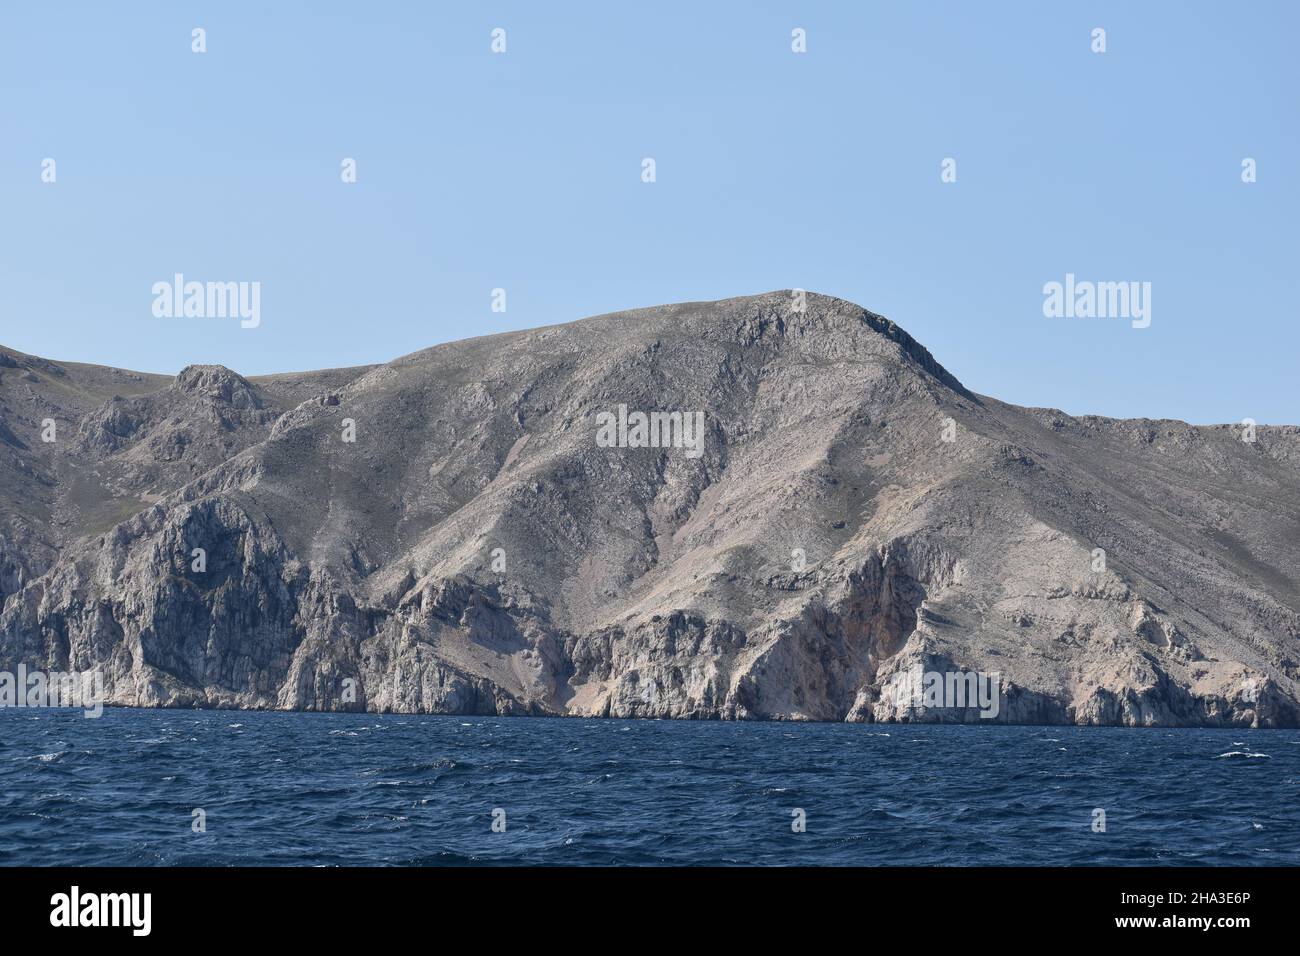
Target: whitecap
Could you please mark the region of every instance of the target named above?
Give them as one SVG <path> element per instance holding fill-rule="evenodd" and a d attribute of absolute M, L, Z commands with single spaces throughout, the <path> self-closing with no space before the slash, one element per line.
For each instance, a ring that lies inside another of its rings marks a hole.
<path fill-rule="evenodd" d="M 1256 753 L 1241 751 L 1231 751 L 1218 755 L 1217 759 L 1232 757 L 1255 758 L 1268 758 L 1271 756 L 1263 753 Z"/>

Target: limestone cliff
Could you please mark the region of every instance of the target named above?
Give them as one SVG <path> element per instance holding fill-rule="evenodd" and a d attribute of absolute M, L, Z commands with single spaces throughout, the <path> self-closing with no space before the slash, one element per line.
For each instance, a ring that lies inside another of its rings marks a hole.
<path fill-rule="evenodd" d="M 439 346 L 379 366 L 247 379 L 219 366 L 190 366 L 175 379 L 45 360 L 0 349 L 0 668 L 100 669 L 117 704 L 474 713 L 840 720 L 949 720 L 1088 724 L 1300 726 L 1300 428 L 1264 427 L 1250 443 L 1228 426 L 1073 417 L 973 395 L 894 323 L 835 298 L 778 294 L 660 307 Z M 969 706 L 928 706 L 892 693 L 902 674 L 916 670 L 999 674 L 1002 706 L 988 719 Z M 669 417 L 641 448 L 597 441 L 598 418 L 623 413 L 703 414 L 699 453 L 676 444 Z"/>

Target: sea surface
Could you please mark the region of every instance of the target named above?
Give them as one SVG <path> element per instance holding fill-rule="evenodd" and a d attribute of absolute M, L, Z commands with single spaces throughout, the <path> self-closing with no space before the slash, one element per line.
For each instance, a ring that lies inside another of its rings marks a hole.
<path fill-rule="evenodd" d="M 35 865 L 400 865 L 508 864 L 1017 865 L 1167 864 L 1272 865 L 1300 863 L 1300 731 L 696 722 L 108 709 L 100 719 L 85 719 L 80 711 L 0 709 L 0 863 Z"/>

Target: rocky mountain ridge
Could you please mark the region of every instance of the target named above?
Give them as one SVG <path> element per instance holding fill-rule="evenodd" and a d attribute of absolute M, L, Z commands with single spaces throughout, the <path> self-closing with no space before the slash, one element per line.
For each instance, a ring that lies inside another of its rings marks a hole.
<path fill-rule="evenodd" d="M 971 393 L 898 325 L 838 298 L 783 293 L 665 306 L 437 346 L 379 366 L 247 379 L 219 366 L 190 366 L 174 379 L 0 352 L 0 668 L 101 669 L 112 704 L 686 718 L 1271 726 L 1300 726 L 1300 428 L 1261 426 L 1249 442 L 1234 427 L 1088 417 L 1013 406 Z M 897 693 L 912 673 L 997 675 L 998 712 Z M 622 408 L 655 417 L 650 429 L 613 448 L 597 441 L 597 416 Z M 673 445 L 671 414 L 703 414 L 702 454 Z"/>

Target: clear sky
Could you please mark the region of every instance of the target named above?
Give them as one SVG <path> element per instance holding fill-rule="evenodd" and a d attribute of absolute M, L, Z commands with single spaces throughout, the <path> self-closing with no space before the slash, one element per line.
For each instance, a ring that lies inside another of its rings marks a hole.
<path fill-rule="evenodd" d="M 1299 424 L 1300 4 L 1283 2 L 700 3 L 86 2 L 41 1 L 0 7 L 0 344 L 49 357 L 172 373 L 193 362 L 219 362 L 247 374 L 377 362 L 447 340 L 560 322 L 618 309 L 799 287 L 844 297 L 898 321 L 971 389 L 1017 403 L 1116 416 Z M 231 319 L 155 318 L 151 287 L 180 271 L 188 280 L 261 282 L 261 326 L 247 330 Z M 1081 280 L 1151 282 L 1150 328 L 1121 319 L 1045 318 L 1043 286 L 1072 272 Z M 357 183 L 341 182 L 343 158 L 357 160 Z M 957 182 L 941 183 L 941 161 L 956 159 Z M 191 52 L 193 28 L 205 29 L 207 53 Z M 1242 159 L 1256 160 L 1257 182 L 1242 183 Z M 806 30 L 807 53 L 791 51 L 793 29 Z M 507 311 L 492 312 L 492 289 L 505 288 Z M 495 27 L 506 30 L 506 53 L 490 50 Z M 1106 53 L 1092 52 L 1095 27 L 1106 29 Z M 655 159 L 656 182 L 642 182 L 643 158 Z M 44 159 L 55 159 L 56 182 L 41 182 Z"/>

